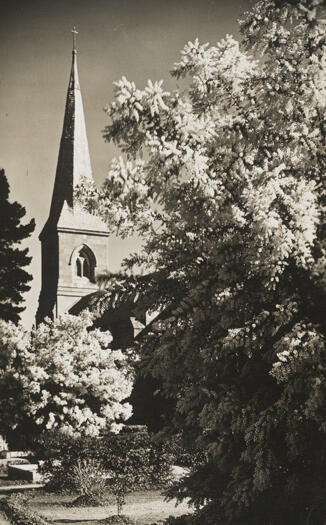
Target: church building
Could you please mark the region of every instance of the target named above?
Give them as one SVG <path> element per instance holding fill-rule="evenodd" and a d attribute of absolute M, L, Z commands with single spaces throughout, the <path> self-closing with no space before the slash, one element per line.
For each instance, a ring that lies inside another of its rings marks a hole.
<path fill-rule="evenodd" d="M 96 274 L 105 272 L 108 268 L 109 260 L 107 227 L 100 218 L 85 211 L 76 201 L 74 197 L 74 190 L 83 178 L 92 179 L 92 173 L 81 93 L 77 68 L 77 54 L 75 42 L 75 36 L 77 32 L 73 29 L 74 41 L 72 56 L 72 64 L 67 96 L 62 134 L 50 211 L 48 219 L 39 237 L 42 247 L 42 284 L 36 320 L 37 324 L 43 321 L 45 317 L 56 318 L 61 314 L 68 311 L 83 297 L 97 290 L 95 282 Z"/>
<path fill-rule="evenodd" d="M 85 211 L 74 198 L 74 190 L 84 177 L 93 181 L 82 100 L 77 68 L 77 54 L 75 42 L 75 36 L 77 32 L 73 29 L 74 39 L 71 73 L 68 88 L 63 126 L 51 205 L 48 219 L 39 237 L 42 248 L 42 282 L 36 319 L 37 325 L 47 318 L 54 319 L 64 313 L 79 314 L 83 309 L 97 310 L 93 326 L 111 332 L 113 339 L 111 344 L 112 348 L 128 348 L 135 339 L 140 337 L 148 322 L 146 312 L 139 311 L 135 298 L 131 298 L 118 291 L 99 290 L 96 281 L 96 276 L 105 273 L 109 268 L 109 235 L 106 225 L 100 218 Z M 160 416 L 167 402 L 159 395 L 153 396 L 159 387 L 154 379 L 138 377 L 130 401 L 134 409 L 134 414 L 131 423 L 146 424 L 152 431 L 161 427 Z M 104 297 L 105 306 L 98 311 L 98 305 Z"/>

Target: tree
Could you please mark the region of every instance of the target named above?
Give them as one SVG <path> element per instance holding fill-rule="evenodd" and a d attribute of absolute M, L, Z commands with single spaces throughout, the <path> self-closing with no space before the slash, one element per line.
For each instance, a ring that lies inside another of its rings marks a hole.
<path fill-rule="evenodd" d="M 161 381 L 163 391 L 176 403 L 168 431 L 181 430 L 207 457 L 171 493 L 188 498 L 201 508 L 189 521 L 200 524 L 320 524 L 325 522 L 326 360 L 326 342 L 325 141 L 326 47 L 322 0 L 281 1 L 261 0 L 241 19 L 242 47 L 229 35 L 215 46 L 188 42 L 171 74 L 177 78 L 189 77 L 184 92 L 166 93 L 160 81 L 141 90 L 124 78 L 116 84 L 116 99 L 107 109 L 111 122 L 105 130 L 105 139 L 114 141 L 129 158 L 115 161 L 101 190 L 85 185 L 78 193 L 83 204 L 117 226 L 122 236 L 133 227 L 144 239 L 143 252 L 126 260 L 127 269 L 139 264 L 149 273 L 145 288 L 138 282 L 144 304 L 162 312 L 138 345 L 143 368 Z M 252 59 L 247 52 L 262 53 L 262 59 Z"/>
<path fill-rule="evenodd" d="M 27 284 L 33 277 L 22 268 L 30 264 L 31 258 L 27 256 L 28 249 L 20 249 L 15 246 L 28 237 L 34 231 L 35 225 L 34 219 L 25 225 L 21 225 L 21 220 L 25 215 L 25 208 L 16 202 L 12 203 L 8 202 L 9 192 L 9 185 L 4 170 L 0 170 L 0 318 L 6 320 L 10 320 L 16 323 L 19 321 L 19 315 L 25 308 L 19 306 L 23 299 L 22 294 L 31 288 Z"/>
<path fill-rule="evenodd" d="M 41 324 L 30 333 L 24 331 L 11 323 L 0 322 L 0 361 L 1 365 L 0 388 L 0 405 L 1 427 L 9 438 L 21 434 L 28 438 L 39 435 L 43 431 L 57 430 L 66 434 L 97 436 L 102 429 L 119 430 L 122 421 L 131 416 L 131 405 L 123 402 L 130 394 L 132 386 L 132 369 L 127 355 L 118 350 L 112 350 L 109 346 L 112 339 L 109 333 L 89 329 L 92 324 L 92 317 L 87 311 L 78 316 L 65 315 L 55 320 Z"/>

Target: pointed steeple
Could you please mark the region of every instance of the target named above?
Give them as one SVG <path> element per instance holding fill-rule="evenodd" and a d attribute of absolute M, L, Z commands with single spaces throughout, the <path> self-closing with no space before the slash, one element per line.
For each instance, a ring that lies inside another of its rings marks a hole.
<path fill-rule="evenodd" d="M 71 228 L 72 226 L 72 215 L 76 211 L 76 204 L 74 201 L 74 190 L 83 177 L 93 180 L 86 130 L 82 98 L 77 67 L 76 32 L 75 27 L 72 32 L 73 36 L 72 65 L 66 101 L 64 120 L 59 152 L 56 174 L 49 217 L 41 235 L 49 228 L 59 225 L 64 227 L 67 218 Z"/>
<path fill-rule="evenodd" d="M 109 251 L 108 242 L 109 234 L 107 226 L 99 217 L 85 211 L 74 197 L 74 190 L 84 177 L 93 182 L 83 108 L 77 68 L 76 33 L 74 28 L 73 33 L 73 41 L 72 64 L 66 103 L 64 120 L 51 206 L 49 217 L 39 237 L 42 245 L 42 285 L 36 319 L 37 323 L 41 322 L 47 317 L 54 318 L 67 311 L 84 296 L 94 292 L 97 288 L 96 281 L 97 274 L 105 273 L 109 266 Z"/>

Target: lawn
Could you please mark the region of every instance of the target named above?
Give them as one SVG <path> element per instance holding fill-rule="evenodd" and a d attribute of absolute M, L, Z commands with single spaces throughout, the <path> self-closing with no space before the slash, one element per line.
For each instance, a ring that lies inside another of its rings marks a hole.
<path fill-rule="evenodd" d="M 107 505 L 99 507 L 75 507 L 69 506 L 74 499 L 74 496 L 51 494 L 42 491 L 37 493 L 31 498 L 29 506 L 36 513 L 51 520 L 56 523 L 61 523 L 67 525 L 99 525 L 106 522 L 104 520 L 117 513 L 116 505 L 113 499 L 109 499 Z M 127 496 L 125 505 L 123 509 L 123 514 L 127 515 L 135 525 L 149 525 L 153 523 L 161 521 L 170 515 L 177 516 L 192 511 L 185 502 L 175 507 L 175 501 L 165 502 L 162 494 L 158 491 L 142 491 L 132 493 Z"/>

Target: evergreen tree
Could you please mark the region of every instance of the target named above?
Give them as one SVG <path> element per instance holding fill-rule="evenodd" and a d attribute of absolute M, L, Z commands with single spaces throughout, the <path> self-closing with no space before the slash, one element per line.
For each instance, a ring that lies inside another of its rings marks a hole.
<path fill-rule="evenodd" d="M 23 300 L 22 294 L 31 288 L 27 283 L 33 278 L 23 268 L 29 264 L 32 258 L 28 256 L 28 248 L 22 249 L 16 247 L 34 231 L 35 225 L 34 219 L 24 225 L 20 223 L 25 214 L 25 208 L 16 202 L 9 203 L 9 185 L 4 170 L 0 170 L 0 319 L 11 321 L 17 323 L 20 318 L 19 314 L 25 309 L 19 305 Z"/>
<path fill-rule="evenodd" d="M 242 18 L 243 47 L 229 35 L 216 46 L 188 42 L 172 72 L 176 78 L 190 78 L 183 92 L 166 93 L 159 81 L 141 90 L 124 78 L 116 84 L 116 101 L 107 109 L 112 122 L 107 126 L 105 137 L 115 141 L 130 158 L 114 162 L 101 192 L 86 187 L 80 194 L 86 205 L 99 213 L 126 235 L 133 226 L 144 237 L 144 250 L 126 263 L 130 269 L 135 262 L 150 271 L 144 290 L 140 281 L 139 291 L 153 308 L 161 308 L 161 316 L 149 328 L 139 347 L 143 366 L 161 381 L 163 391 L 176 403 L 169 430 L 182 430 L 204 453 L 205 459 L 172 492 L 182 498 L 187 497 L 200 508 L 193 518 L 178 519 L 177 523 L 256 525 L 324 524 L 326 516 L 326 344 L 326 245 L 325 214 L 326 124 L 325 120 L 326 64 L 325 3 L 321 0 L 261 0 Z M 248 52 L 263 56 L 261 60 L 250 58 Z"/>

